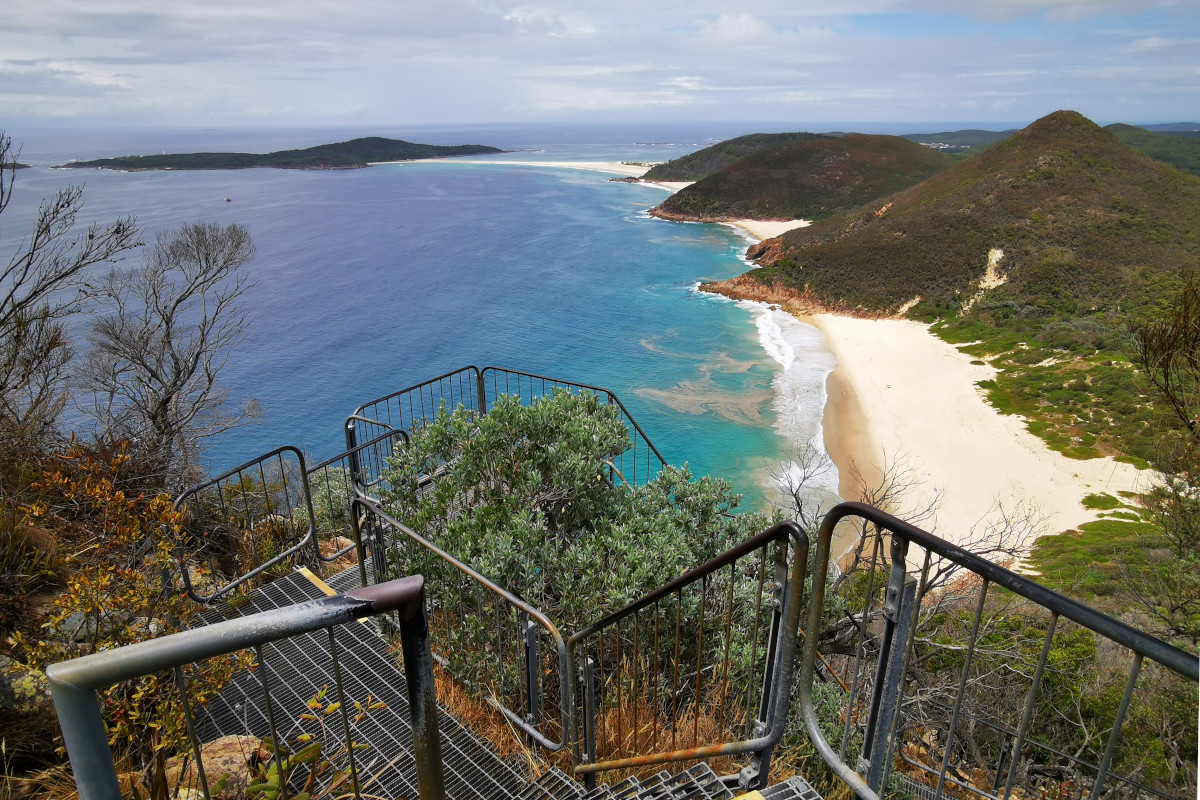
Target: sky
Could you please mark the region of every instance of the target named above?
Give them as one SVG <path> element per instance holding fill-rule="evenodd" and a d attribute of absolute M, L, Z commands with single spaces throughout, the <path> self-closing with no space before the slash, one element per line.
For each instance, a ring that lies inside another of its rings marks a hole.
<path fill-rule="evenodd" d="M 672 0 L 173 0 L 0 0 L 0 126 L 36 123 L 71 125 L 426 125 L 483 123 L 731 120 L 924 122 L 933 120 L 1027 122 L 1061 108 L 1076 109 L 1100 123 L 1200 121 L 1200 0 Z"/>

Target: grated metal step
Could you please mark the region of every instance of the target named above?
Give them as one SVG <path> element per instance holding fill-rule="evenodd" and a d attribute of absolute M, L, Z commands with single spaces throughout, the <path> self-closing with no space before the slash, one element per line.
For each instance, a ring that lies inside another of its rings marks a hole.
<path fill-rule="evenodd" d="M 552 768 L 529 784 L 520 796 L 520 800 L 579 800 L 584 794 L 583 786 L 557 768 Z"/>
<path fill-rule="evenodd" d="M 762 790 L 760 794 L 764 800 L 823 800 L 820 794 L 813 788 L 801 776 L 793 776 L 785 781 Z"/>
<path fill-rule="evenodd" d="M 405 681 L 384 640 L 371 625 L 353 623 L 335 627 L 334 636 L 346 703 L 382 701 L 387 707 L 367 714 L 352 730 L 354 740 L 369 745 L 354 755 L 364 792 L 383 797 L 417 797 Z M 265 676 L 270 688 L 270 706 L 281 739 L 292 744 L 300 733 L 320 734 L 320 724 L 300 719 L 308 701 L 327 686 L 326 703 L 338 700 L 329 632 L 319 631 L 264 646 L 264 664 L 254 671 L 243 671 L 197 715 L 197 732 L 202 742 L 223 736 L 248 733 L 266 739 L 271 733 L 259 676 Z M 518 770 L 501 759 L 442 709 L 438 718 L 448 797 L 458 800 L 516 800 L 526 783 Z M 300 573 L 293 573 L 239 599 L 236 608 L 213 609 L 205 614 L 202 624 L 323 597 L 325 591 Z M 336 751 L 345 740 L 340 713 L 324 718 L 327 752 Z"/>

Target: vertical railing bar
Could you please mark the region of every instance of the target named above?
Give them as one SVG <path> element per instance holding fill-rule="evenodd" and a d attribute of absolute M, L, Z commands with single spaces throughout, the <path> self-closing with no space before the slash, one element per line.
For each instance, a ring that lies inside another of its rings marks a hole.
<path fill-rule="evenodd" d="M 839 751 L 839 760 L 845 762 L 848 746 L 850 729 L 854 716 L 853 712 L 857 699 L 860 684 L 862 663 L 865 656 L 865 632 L 871 608 L 878 556 L 881 545 L 881 538 L 877 532 L 874 538 L 871 560 L 865 597 L 865 605 L 861 624 L 857 626 L 858 632 L 856 647 L 856 654 L 849 683 L 850 689 L 848 707 L 849 711 L 846 716 L 846 721 L 843 726 L 843 736 Z"/>
<path fill-rule="evenodd" d="M 351 775 L 352 789 L 355 797 L 361 799 L 361 792 L 354 754 L 354 745 L 352 733 L 350 726 L 346 699 L 343 684 L 338 656 L 338 647 L 333 627 L 326 628 L 328 635 L 332 665 L 334 670 L 335 684 L 338 693 L 339 709 L 346 741 L 347 753 Z"/>
<path fill-rule="evenodd" d="M 1122 726 L 1127 713 L 1140 671 L 1143 657 L 1140 653 L 1135 653 L 1132 666 L 1121 703 L 1118 709 L 1105 751 L 1090 798 L 1090 800 L 1097 800 L 1106 781 Z"/>
<path fill-rule="evenodd" d="M 898 712 L 901 707 L 904 694 L 905 681 L 903 676 L 907 676 L 915 644 L 918 622 L 920 617 L 921 601 L 927 588 L 932 552 L 926 549 L 919 585 L 913 599 L 913 606 L 908 627 L 909 632 L 902 659 L 900 674 L 902 676 L 896 701 Z M 897 739 L 894 735 L 896 724 L 901 715 L 897 713 L 896 717 L 892 723 L 892 730 L 888 732 L 888 744 L 886 749 L 885 764 L 889 768 L 892 763 Z"/>
<path fill-rule="evenodd" d="M 678 675 L 680 652 L 682 600 L 682 588 L 676 590 L 676 626 L 673 668 L 672 709 L 672 749 L 677 751 L 678 709 Z"/>
<path fill-rule="evenodd" d="M 693 747 L 699 746 L 698 729 L 701 704 L 702 685 L 703 679 L 704 623 L 705 609 L 707 597 L 707 585 L 708 575 L 701 575 L 701 585 L 699 611 L 697 666 L 695 680 L 695 688 L 693 726 Z"/>
<path fill-rule="evenodd" d="M 1026 736 L 1031 722 L 1041 681 L 1051 648 L 1059 614 L 1052 611 L 1046 636 L 1022 716 L 1013 750 L 1010 759 L 1003 800 L 1008 800 L 1011 795 Z"/>
<path fill-rule="evenodd" d="M 979 599 L 975 611 L 970 640 L 960 678 L 947 734 L 942 762 L 939 772 L 938 783 L 935 793 L 935 799 L 942 797 L 954 741 L 956 728 L 961 711 L 967 682 L 972 664 L 983 610 L 990 582 L 985 577 L 981 586 Z"/>
<path fill-rule="evenodd" d="M 263 694 L 264 707 L 272 743 L 272 756 L 279 779 L 279 800 L 287 800 L 288 790 L 287 776 L 284 771 L 281 752 L 283 744 L 279 736 L 275 720 L 269 685 L 269 668 L 264 653 L 262 645 L 258 644 L 254 648 L 255 655 L 258 666 L 258 675 Z"/>
<path fill-rule="evenodd" d="M 732 621 L 734 612 L 734 585 L 736 581 L 736 562 L 730 562 L 730 583 L 727 601 L 725 635 L 724 655 L 723 659 L 720 696 L 719 721 L 718 730 L 724 733 L 726 717 L 726 707 L 728 684 L 728 673 L 730 658 Z"/>
<path fill-rule="evenodd" d="M 180 696 L 181 706 L 184 715 L 186 730 L 196 763 L 197 775 L 205 800 L 211 800 L 211 794 L 203 762 L 201 747 L 195 729 L 194 719 L 186 688 L 186 681 L 181 666 L 177 665 L 173 668 L 175 682 Z"/>
<path fill-rule="evenodd" d="M 753 668 L 758 664 L 757 655 L 761 628 L 763 597 L 763 589 L 765 578 L 765 567 L 767 556 L 767 545 L 759 550 L 758 594 L 755 609 L 755 620 L 752 638 L 752 658 L 751 662 L 752 667 L 748 674 L 747 681 L 746 713 L 748 737 L 752 735 L 753 723 L 750 711 L 754 706 L 755 689 L 760 687 L 756 687 L 757 671 Z"/>
<path fill-rule="evenodd" d="M 657 750 L 659 746 L 659 728 L 658 724 L 659 688 L 658 684 L 660 668 L 659 635 L 659 600 L 655 599 L 653 606 L 654 610 L 654 653 L 652 674 L 654 683 L 652 696 L 653 700 L 652 706 L 653 712 L 653 747 Z"/>
<path fill-rule="evenodd" d="M 618 752 L 623 752 L 624 736 L 624 727 L 622 695 L 622 672 L 624 668 L 622 653 L 621 625 L 619 620 L 614 627 L 616 639 L 616 659 L 614 667 L 614 676 L 616 683 L 616 689 L 615 693 L 616 701 L 617 740 L 616 744 Z M 531 383 L 531 398 L 532 396 L 532 381 Z"/>
<path fill-rule="evenodd" d="M 635 611 L 633 618 L 634 632 L 632 664 L 633 675 L 631 688 L 633 753 L 639 753 L 639 716 L 638 712 L 640 704 L 638 694 L 638 660 L 640 652 L 639 645 L 639 612 Z"/>

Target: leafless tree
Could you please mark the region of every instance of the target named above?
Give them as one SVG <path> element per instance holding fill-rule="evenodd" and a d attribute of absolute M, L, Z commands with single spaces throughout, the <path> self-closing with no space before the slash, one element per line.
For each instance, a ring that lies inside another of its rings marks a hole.
<path fill-rule="evenodd" d="M 95 393 L 90 411 L 108 437 L 129 440 L 147 457 L 155 460 L 166 484 L 187 480 L 196 467 L 197 449 L 202 439 L 244 424 L 259 414 L 253 400 L 234 410 L 227 403 L 228 390 L 219 383 L 219 374 L 246 329 L 246 314 L 238 301 L 252 284 L 244 267 L 254 256 L 254 246 L 248 232 L 238 224 L 223 227 L 212 223 L 191 223 L 174 232 L 159 235 L 141 267 L 131 270 L 113 270 L 99 291 L 112 309 L 94 321 L 89 337 L 91 348 L 83 367 L 84 382 Z"/>
<path fill-rule="evenodd" d="M 23 238 L 0 273 L 0 416 L 11 427 L 50 429 L 64 405 L 66 370 L 73 352 L 62 321 L 77 310 L 90 294 L 90 266 L 114 261 L 127 251 L 140 245 L 139 232 L 131 217 L 121 218 L 107 226 L 93 224 L 80 231 L 75 224 L 84 204 L 81 187 L 67 187 L 50 200 L 41 202 L 32 232 Z M 12 197 L 18 156 L 9 137 L 0 131 L 0 214 L 6 209 Z"/>

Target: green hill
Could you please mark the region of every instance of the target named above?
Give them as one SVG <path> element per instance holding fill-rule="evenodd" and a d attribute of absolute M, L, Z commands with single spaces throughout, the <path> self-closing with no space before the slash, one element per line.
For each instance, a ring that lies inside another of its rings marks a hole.
<path fill-rule="evenodd" d="M 1160 424 L 1127 360 L 1129 322 L 1156 314 L 1175 296 L 1186 273 L 1200 266 L 1200 179 L 1149 158 L 1077 113 L 1060 111 L 1046 117 L 974 158 L 898 194 L 758 245 L 749 254 L 764 264 L 724 291 L 747 294 L 749 286 L 807 295 L 827 305 L 867 312 L 905 312 L 932 321 L 941 335 L 1002 370 L 995 381 L 984 386 L 997 408 L 1024 416 L 1030 429 L 1070 456 L 1089 457 L 1105 453 L 1148 459 L 1154 456 L 1156 426 Z"/>
<path fill-rule="evenodd" d="M 912 185 L 949 168 L 953 162 L 944 154 L 901 137 L 852 134 L 839 137 L 818 137 L 785 143 L 756 152 L 676 193 L 650 213 L 664 218 L 703 221 L 738 219 L 823 219 Z"/>
<path fill-rule="evenodd" d="M 327 144 L 304 149 L 286 150 L 264 154 L 242 153 L 205 153 L 132 156 L 70 162 L 60 166 L 70 168 L 98 168 L 128 170 L 174 169 L 179 170 L 224 169 L 238 169 L 268 167 L 294 169 L 339 169 L 365 167 L 372 163 L 468 155 L 500 153 L 501 149 L 480 145 L 443 146 L 412 143 L 402 140 L 377 137 L 366 137 L 339 143 Z"/>
<path fill-rule="evenodd" d="M 713 174 L 754 153 L 791 142 L 802 142 L 817 139 L 830 138 L 833 134 L 820 134 L 798 132 L 769 134 L 756 133 L 730 139 L 651 168 L 643 177 L 644 180 L 659 181 L 698 181 Z"/>
<path fill-rule="evenodd" d="M 1056 112 L 974 158 L 898 194 L 885 203 L 872 203 L 810 227 L 794 230 L 759 247 L 769 270 L 760 274 L 796 287 L 808 286 L 819 295 L 871 310 L 892 310 L 920 295 L 916 313 L 939 316 L 957 311 L 983 276 L 991 249 L 1003 250 L 999 268 L 1008 281 L 990 294 L 996 314 L 1041 318 L 1052 312 L 1135 307 L 1149 300 L 1150 288 L 1195 262 L 1200 248 L 1200 181 L 1148 158 L 1075 112 Z"/>
<path fill-rule="evenodd" d="M 1153 158 L 1169 164 L 1194 175 L 1200 176 L 1200 137 L 1166 132 L 1157 132 L 1130 125 L 1114 124 L 1105 128 L 1126 144 Z"/>

